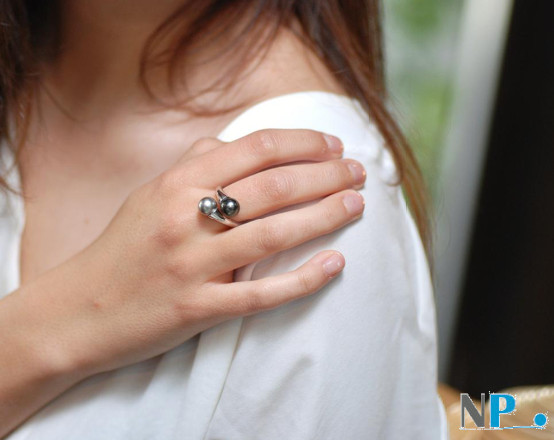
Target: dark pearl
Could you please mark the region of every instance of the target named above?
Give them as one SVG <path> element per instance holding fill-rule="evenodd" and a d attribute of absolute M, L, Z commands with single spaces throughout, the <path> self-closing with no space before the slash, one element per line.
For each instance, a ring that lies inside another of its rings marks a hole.
<path fill-rule="evenodd" d="M 205 197 L 199 201 L 198 208 L 202 214 L 207 215 L 209 215 L 217 209 L 217 204 L 216 200 L 210 197 Z"/>
<path fill-rule="evenodd" d="M 240 207 L 239 203 L 235 199 L 229 198 L 225 198 L 221 203 L 221 209 L 224 215 L 228 217 L 232 217 L 239 213 Z"/>

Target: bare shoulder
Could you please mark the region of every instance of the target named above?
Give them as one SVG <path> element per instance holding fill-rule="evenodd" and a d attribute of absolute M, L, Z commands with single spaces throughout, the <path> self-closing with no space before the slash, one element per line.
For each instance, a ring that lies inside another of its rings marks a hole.
<path fill-rule="evenodd" d="M 282 28 L 267 51 L 248 76 L 243 87 L 244 93 L 256 100 L 262 100 L 290 93 L 312 90 L 318 90 L 340 94 L 344 94 L 344 90 L 325 65 L 290 29 Z"/>
<path fill-rule="evenodd" d="M 247 64 L 240 66 L 238 77 L 232 74 L 235 60 L 232 53 L 226 53 L 219 58 L 214 58 L 186 79 L 191 90 L 205 90 L 207 84 L 214 84 L 213 90 L 208 86 L 209 93 L 199 93 L 194 100 L 201 108 L 214 110 L 214 114 L 207 117 L 195 116 L 187 120 L 186 127 L 195 138 L 206 136 L 214 136 L 246 110 L 255 105 L 273 98 L 298 92 L 313 91 L 329 92 L 339 95 L 345 95 L 344 89 L 319 57 L 301 41 L 292 30 L 282 27 L 267 47 L 262 48 Z M 224 86 L 227 73 L 233 77 L 229 86 Z M 253 46 L 247 37 L 241 44 Z"/>

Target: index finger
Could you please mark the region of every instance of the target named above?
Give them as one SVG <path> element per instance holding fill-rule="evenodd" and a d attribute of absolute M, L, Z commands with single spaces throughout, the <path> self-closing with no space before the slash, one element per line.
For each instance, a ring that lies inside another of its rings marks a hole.
<path fill-rule="evenodd" d="M 301 129 L 264 129 L 252 133 L 233 142 L 225 143 L 205 153 L 185 161 L 180 171 L 185 179 L 191 178 L 194 185 L 209 188 L 214 188 L 218 185 L 225 186 L 259 171 L 276 165 L 303 160 L 318 161 L 334 159 L 342 156 L 343 150 L 342 142 L 336 137 L 313 130 Z"/>

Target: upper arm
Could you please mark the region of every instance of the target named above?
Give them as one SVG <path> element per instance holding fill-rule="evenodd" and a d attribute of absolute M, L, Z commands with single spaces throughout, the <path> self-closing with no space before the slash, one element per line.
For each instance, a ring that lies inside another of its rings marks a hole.
<path fill-rule="evenodd" d="M 368 171 L 365 186 L 360 190 L 365 200 L 365 211 L 360 219 L 340 229 L 264 259 L 254 266 L 250 278 L 257 279 L 293 270 L 323 249 L 336 249 L 345 255 L 346 265 L 342 272 L 318 292 L 275 309 L 244 318 L 233 357 L 224 386 L 210 423 L 206 439 L 316 439 L 353 439 L 395 437 L 402 433 L 407 438 L 417 438 L 417 428 L 437 421 L 434 308 L 421 244 L 399 187 L 388 185 L 384 180 L 391 171 L 391 159 L 381 145 L 353 145 L 345 142 L 345 156 L 359 160 Z M 348 134 L 329 126 L 327 131 L 344 139 Z M 439 426 L 431 426 L 420 434 L 424 438 L 434 438 L 429 434 Z M 404 420 L 394 420 L 393 415 L 399 411 Z M 367 142 L 379 143 L 379 139 L 368 137 Z"/>

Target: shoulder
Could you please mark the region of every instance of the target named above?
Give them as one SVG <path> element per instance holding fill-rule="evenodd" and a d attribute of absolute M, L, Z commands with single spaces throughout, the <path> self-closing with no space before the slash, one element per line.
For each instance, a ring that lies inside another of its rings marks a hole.
<path fill-rule="evenodd" d="M 392 155 L 388 150 L 378 129 L 357 101 L 344 95 L 319 91 L 306 91 L 283 95 L 263 101 L 249 108 L 231 122 L 218 136 L 222 141 L 231 141 L 257 130 L 270 128 L 287 129 L 312 129 L 338 136 L 344 143 L 344 157 L 358 160 L 365 166 L 367 177 L 364 186 L 360 191 L 365 201 L 365 212 L 361 220 L 355 222 L 340 230 L 287 252 L 291 257 L 294 253 L 298 258 L 285 259 L 290 267 L 279 267 L 283 271 L 290 270 L 293 264 L 299 264 L 313 249 L 314 243 L 323 246 L 335 246 L 353 261 L 359 261 L 361 271 L 369 267 L 380 267 L 382 274 L 410 273 L 412 278 L 403 280 L 408 289 L 395 289 L 395 295 L 414 295 L 406 291 L 420 283 L 413 279 L 414 273 L 419 273 L 423 280 L 428 278 L 426 261 L 421 241 L 399 185 L 394 184 L 397 180 L 397 172 Z M 251 264 L 244 275 L 252 275 L 255 264 Z M 318 201 L 314 200 L 297 206 L 302 207 Z M 286 207 L 276 213 L 290 209 Z M 258 268 L 267 266 L 261 263 Z M 391 280 L 382 280 L 390 284 Z"/>
<path fill-rule="evenodd" d="M 344 95 L 321 91 L 305 91 L 282 95 L 262 101 L 250 107 L 229 123 L 225 129 L 218 136 L 221 140 L 228 141 L 244 136 L 256 130 L 268 128 L 287 128 L 292 129 L 307 128 L 329 133 L 338 132 L 343 134 L 343 141 L 351 148 L 365 148 L 368 138 L 373 138 L 368 148 L 375 150 L 380 137 L 378 132 L 359 103 L 355 100 Z"/>
<path fill-rule="evenodd" d="M 405 438 L 417 427 L 438 429 L 439 409 L 436 391 L 436 339 L 434 307 L 431 282 L 421 242 L 399 186 L 389 184 L 396 169 L 378 131 L 356 102 L 348 98 L 321 92 L 301 92 L 265 101 L 244 112 L 221 133 L 220 139 L 228 141 L 263 128 L 308 128 L 340 136 L 345 146 L 344 156 L 362 161 L 367 172 L 366 182 L 360 191 L 365 201 L 364 216 L 343 227 L 239 269 L 236 281 L 260 279 L 292 271 L 321 250 L 334 249 L 342 253 L 347 261 L 344 270 L 317 293 L 263 313 L 244 318 L 231 369 L 212 421 L 210 434 L 219 438 L 220 434 L 234 428 L 238 438 L 246 438 L 253 425 L 263 418 L 269 401 L 274 416 L 290 419 L 292 423 L 280 428 L 280 437 L 293 437 L 299 426 L 306 427 L 306 438 L 318 438 L 325 431 L 325 438 L 361 438 L 381 435 L 386 428 L 391 437 Z M 388 406 L 398 404 L 398 411 L 410 415 L 400 424 L 386 425 Z M 269 423 L 255 426 L 261 438 L 273 438 L 277 428 Z M 243 408 L 246 418 L 240 418 L 240 426 L 228 417 L 237 407 Z M 412 412 L 408 405 L 414 395 L 418 398 L 418 412 Z M 244 393 L 245 389 L 255 389 L 256 393 Z M 307 206 L 318 200 L 295 206 Z M 428 431 L 428 438 L 438 438 Z M 353 411 L 351 402 L 357 402 Z"/>
<path fill-rule="evenodd" d="M 321 91 L 305 91 L 282 95 L 268 99 L 254 105 L 235 118 L 217 137 L 224 141 L 231 141 L 258 130 L 270 128 L 285 129 L 311 129 L 338 136 L 344 144 L 345 148 L 344 157 L 363 158 L 365 163 L 374 168 L 375 173 L 383 183 L 391 183 L 396 181 L 397 173 L 393 158 L 385 146 L 381 134 L 362 107 L 357 101 L 344 95 Z"/>
<path fill-rule="evenodd" d="M 305 91 L 283 95 L 263 101 L 249 108 L 233 120 L 218 136 L 222 141 L 231 141 L 262 129 L 312 129 L 338 136 L 344 144 L 344 157 L 360 161 L 366 170 L 367 176 L 363 188 L 359 190 L 365 201 L 365 212 L 362 220 L 355 222 L 347 227 L 348 233 L 336 232 L 325 239 L 336 236 L 347 242 L 348 237 L 357 242 L 365 241 L 374 248 L 386 247 L 388 253 L 395 250 L 405 254 L 389 260 L 397 263 L 399 258 L 405 258 L 412 253 L 413 233 L 410 229 L 411 217 L 399 185 L 394 184 L 397 180 L 397 169 L 391 154 L 388 150 L 378 129 L 357 101 L 347 96 L 321 91 Z M 295 206 L 298 208 L 319 201 L 315 200 Z M 402 243 L 399 250 L 393 243 Z M 290 209 L 287 207 L 275 213 Z"/>
<path fill-rule="evenodd" d="M 338 136 L 344 143 L 344 157 L 358 160 L 364 165 L 367 175 L 364 187 L 359 190 L 365 200 L 365 208 L 363 217 L 341 229 L 283 252 L 287 257 L 270 256 L 265 261 L 253 263 L 238 273 L 240 280 L 263 277 L 292 270 L 319 250 L 331 248 L 341 251 L 347 260 L 349 268 L 345 268 L 341 283 L 353 281 L 364 285 L 366 290 L 376 291 L 373 297 L 364 297 L 362 301 L 371 301 L 366 307 L 374 307 L 374 301 L 379 298 L 385 302 L 396 304 L 394 320 L 400 315 L 412 317 L 414 310 L 426 316 L 421 321 L 431 324 L 424 330 L 432 340 L 433 302 L 430 274 L 422 243 L 400 186 L 395 184 L 397 180 L 397 171 L 393 158 L 377 128 L 357 101 L 345 96 L 326 92 L 310 91 L 284 95 L 261 102 L 242 113 L 221 132 L 219 139 L 230 141 L 257 130 L 269 128 L 295 129 L 312 129 Z M 294 206 L 298 208 L 316 203 L 319 199 Z M 349 272 L 354 274 L 352 278 L 345 276 Z M 286 207 L 276 213 L 290 209 Z M 367 275 L 368 279 L 361 281 Z"/>

